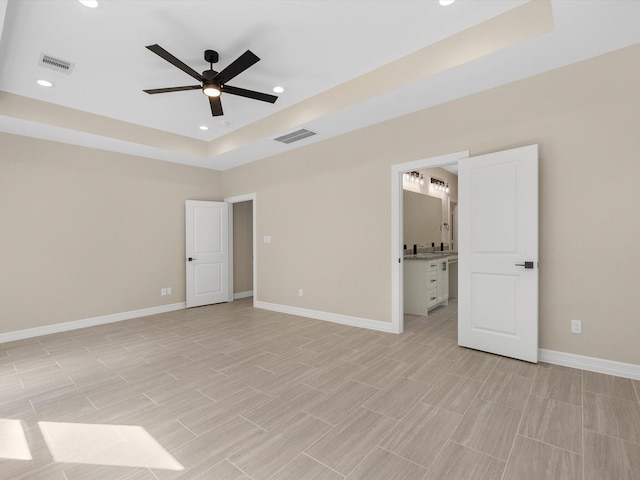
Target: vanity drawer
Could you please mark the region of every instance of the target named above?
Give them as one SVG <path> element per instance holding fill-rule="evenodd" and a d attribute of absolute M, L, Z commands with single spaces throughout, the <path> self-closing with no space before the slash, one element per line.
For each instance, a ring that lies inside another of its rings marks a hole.
<path fill-rule="evenodd" d="M 428 288 L 430 288 L 436 286 L 437 282 L 437 271 L 429 271 L 427 274 L 427 282 Z"/>
<path fill-rule="evenodd" d="M 437 291 L 438 290 L 434 289 L 428 291 L 428 308 L 430 308 L 438 303 Z"/>
<path fill-rule="evenodd" d="M 438 269 L 438 261 L 436 260 L 431 260 L 428 262 L 428 266 L 427 268 L 428 272 L 435 271 L 439 270 Z"/>

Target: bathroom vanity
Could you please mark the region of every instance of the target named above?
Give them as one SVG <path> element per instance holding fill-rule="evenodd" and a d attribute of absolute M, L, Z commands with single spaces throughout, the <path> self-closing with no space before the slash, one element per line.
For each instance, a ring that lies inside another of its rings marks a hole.
<path fill-rule="evenodd" d="M 457 254 L 451 253 L 419 253 L 415 255 L 404 255 L 404 313 L 418 315 L 427 316 L 429 311 L 441 305 L 447 305 L 449 298 L 449 266 L 450 260 L 457 261 Z"/>

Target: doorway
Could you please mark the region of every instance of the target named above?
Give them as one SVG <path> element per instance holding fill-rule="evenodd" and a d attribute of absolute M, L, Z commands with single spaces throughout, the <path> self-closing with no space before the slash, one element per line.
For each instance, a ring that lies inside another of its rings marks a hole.
<path fill-rule="evenodd" d="M 459 240 L 457 248 L 462 261 L 459 266 L 459 289 L 458 345 L 536 363 L 538 355 L 538 144 L 469 157 L 466 152 L 398 165 L 392 167 L 392 246 L 393 276 L 392 319 L 398 333 L 404 330 L 404 317 L 403 292 L 404 272 L 411 272 L 404 261 L 404 253 L 401 242 L 403 204 L 401 175 L 407 171 L 459 163 L 459 201 L 465 202 L 459 218 L 458 230 Z M 411 280 L 411 285 L 423 292 L 418 282 L 432 281 L 433 271 L 420 268 L 420 275 Z"/>
<path fill-rule="evenodd" d="M 230 300 L 235 300 L 252 297 L 254 306 L 257 298 L 257 263 L 255 234 L 256 230 L 256 194 L 251 194 L 226 198 L 225 202 L 230 203 L 229 214 L 230 259 L 229 278 L 229 283 L 231 291 Z"/>
<path fill-rule="evenodd" d="M 403 173 L 420 170 L 457 165 L 458 161 L 469 156 L 469 151 L 463 151 L 450 154 L 399 164 L 392 166 L 392 328 L 395 333 L 402 333 L 404 329 L 404 302 L 403 267 L 404 243 L 402 239 L 404 227 L 403 222 Z"/>

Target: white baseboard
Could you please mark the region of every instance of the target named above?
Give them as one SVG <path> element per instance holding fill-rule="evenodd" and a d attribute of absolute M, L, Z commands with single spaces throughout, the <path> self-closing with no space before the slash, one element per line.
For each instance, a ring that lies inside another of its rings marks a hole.
<path fill-rule="evenodd" d="M 251 297 L 253 296 L 253 290 L 249 290 L 249 291 L 238 292 L 234 292 L 233 297 L 234 300 Z"/>
<path fill-rule="evenodd" d="M 390 333 L 400 333 L 393 329 L 391 322 L 385 322 L 357 317 L 326 312 L 265 302 L 259 301 L 254 301 L 254 307 L 276 312 L 294 315 L 346 325 L 358 327 Z"/>
<path fill-rule="evenodd" d="M 640 380 L 640 365 L 626 363 L 573 354 L 562 352 L 543 349 L 539 349 L 539 361 L 557 365 L 580 369 L 593 372 L 606 374 L 633 379 Z"/>
<path fill-rule="evenodd" d="M 152 307 L 131 311 L 66 322 L 9 332 L 4 333 L 0 333 L 0 343 L 13 341 L 45 335 L 73 330 L 131 319 L 146 316 L 180 310 L 186 308 L 185 302 L 177 303 Z"/>

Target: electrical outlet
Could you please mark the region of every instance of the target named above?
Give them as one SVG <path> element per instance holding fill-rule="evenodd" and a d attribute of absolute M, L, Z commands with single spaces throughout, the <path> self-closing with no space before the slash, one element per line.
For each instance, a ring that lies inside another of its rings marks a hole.
<path fill-rule="evenodd" d="M 299 289 L 298 293 L 299 297 L 302 297 L 303 295 L 303 289 Z"/>
<path fill-rule="evenodd" d="M 162 288 L 161 291 L 161 295 L 163 296 L 167 295 L 167 290 L 166 288 Z"/>
<path fill-rule="evenodd" d="M 172 289 L 171 287 L 167 287 L 166 292 L 167 290 L 167 295 L 171 295 L 172 293 Z"/>
<path fill-rule="evenodd" d="M 572 333 L 581 334 L 581 321 L 579 320 L 571 320 L 571 331 Z"/>

